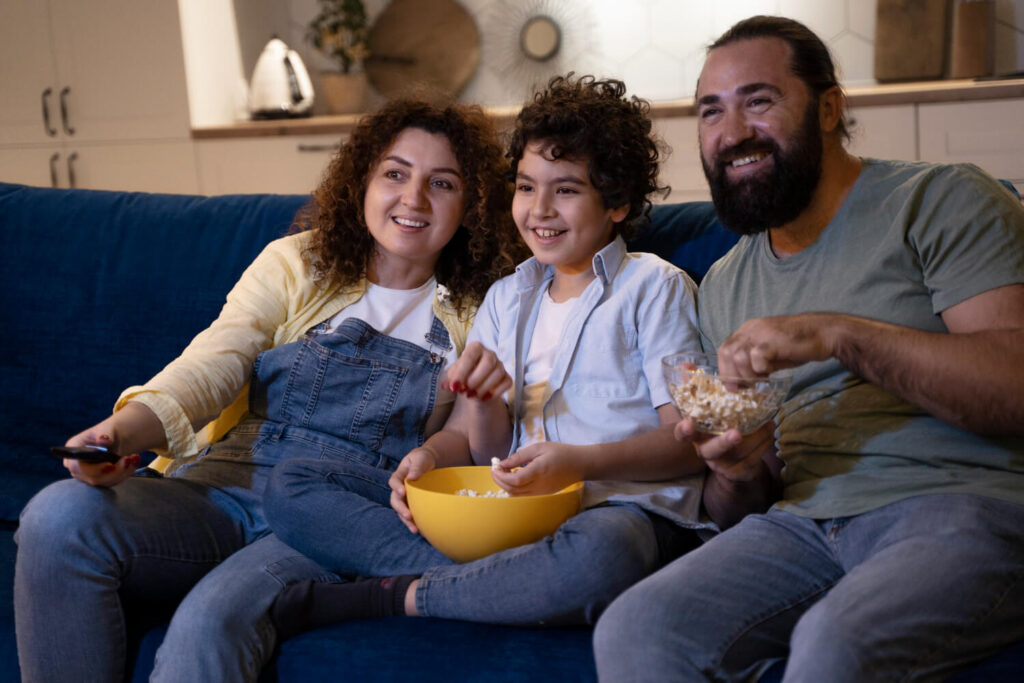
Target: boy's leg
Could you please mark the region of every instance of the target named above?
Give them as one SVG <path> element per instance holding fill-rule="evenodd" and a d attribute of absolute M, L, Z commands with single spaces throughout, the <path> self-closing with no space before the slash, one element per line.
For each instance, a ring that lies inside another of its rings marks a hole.
<path fill-rule="evenodd" d="M 246 542 L 241 525 L 208 499 L 201 487 L 180 480 L 136 477 L 109 488 L 93 487 L 69 478 L 51 485 L 35 496 L 23 511 L 16 537 L 18 544 L 14 590 L 16 632 L 23 681 L 120 681 L 125 673 L 126 639 L 122 599 L 179 599 L 206 573 Z"/>
<path fill-rule="evenodd" d="M 419 535 L 411 533 L 390 506 L 389 471 L 344 460 L 295 459 L 277 465 L 269 480 L 264 498 L 264 509 L 269 526 L 282 541 L 313 559 L 323 566 L 339 573 L 369 576 L 386 576 L 404 574 L 419 574 L 433 566 L 451 564 L 451 560 L 438 551 Z"/>
<path fill-rule="evenodd" d="M 752 680 L 771 663 L 786 656 L 790 634 L 800 615 L 824 594 L 843 574 L 816 523 L 776 510 L 764 515 L 753 515 L 624 592 L 599 619 L 594 638 L 598 673 L 601 680 L 636 681 Z"/>
<path fill-rule="evenodd" d="M 323 582 L 334 581 L 338 578 L 271 534 L 236 552 L 204 577 L 188 594 L 176 610 L 163 643 L 157 653 L 151 681 L 257 681 L 264 666 L 273 653 L 277 637 L 268 615 L 268 609 L 278 594 L 287 585 L 307 578 Z"/>
<path fill-rule="evenodd" d="M 511 549 L 465 564 L 436 567 L 425 572 L 420 579 L 415 598 L 416 611 L 421 615 L 491 623 L 531 625 L 594 624 L 601 612 L 619 593 L 657 568 L 661 561 L 657 535 L 651 518 L 638 507 L 630 505 L 607 505 L 586 510 L 569 519 L 553 535 L 535 543 Z"/>
<path fill-rule="evenodd" d="M 830 533 L 849 572 L 827 595 L 801 618 L 792 637 L 792 649 L 785 676 L 785 681 L 874 681 L 942 678 L 1024 637 L 1024 506 L 984 497 L 958 494 L 921 496 L 894 503 L 854 518 L 835 522 Z"/>

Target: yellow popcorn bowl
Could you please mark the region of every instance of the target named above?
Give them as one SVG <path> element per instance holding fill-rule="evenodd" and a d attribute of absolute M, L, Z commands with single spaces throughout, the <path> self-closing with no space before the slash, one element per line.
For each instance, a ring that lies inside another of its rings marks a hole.
<path fill-rule="evenodd" d="M 405 480 L 408 505 L 421 534 L 437 549 L 457 562 L 467 562 L 510 548 L 534 542 L 552 534 L 561 524 L 578 512 L 582 501 L 583 483 L 577 482 L 553 494 L 525 496 L 486 497 L 486 493 L 502 491 L 491 477 L 490 466 L 465 466 L 433 469 L 417 480 Z M 458 495 L 458 491 L 464 489 L 477 492 L 478 496 Z"/>

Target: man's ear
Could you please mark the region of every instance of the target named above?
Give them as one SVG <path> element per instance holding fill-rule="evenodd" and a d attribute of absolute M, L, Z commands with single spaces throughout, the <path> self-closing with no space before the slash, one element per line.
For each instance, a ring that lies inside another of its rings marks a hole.
<path fill-rule="evenodd" d="M 839 86 L 834 86 L 822 93 L 819 97 L 819 123 L 823 132 L 830 133 L 834 131 L 841 120 L 845 103 L 845 98 Z"/>

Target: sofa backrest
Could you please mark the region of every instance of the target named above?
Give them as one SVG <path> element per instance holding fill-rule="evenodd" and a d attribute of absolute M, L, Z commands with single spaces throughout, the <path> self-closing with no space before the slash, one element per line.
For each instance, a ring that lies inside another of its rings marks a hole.
<path fill-rule="evenodd" d="M 36 488 L 67 473 L 47 450 L 106 416 L 123 387 L 144 382 L 175 357 L 187 343 L 216 317 L 231 286 L 268 241 L 288 233 L 294 214 L 309 198 L 301 195 L 231 195 L 214 197 L 39 188 L 0 183 L 0 256 L 3 260 L 0 325 L 0 519 L 13 519 Z M 709 202 L 654 207 L 649 226 L 631 248 L 656 252 L 699 276 L 732 242 L 717 223 Z M 18 486 L 14 472 L 27 478 Z"/>

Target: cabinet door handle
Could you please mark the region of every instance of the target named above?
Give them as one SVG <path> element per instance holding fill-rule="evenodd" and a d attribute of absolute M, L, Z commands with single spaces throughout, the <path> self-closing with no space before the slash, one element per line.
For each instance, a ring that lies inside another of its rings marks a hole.
<path fill-rule="evenodd" d="M 56 164 L 59 159 L 60 154 L 58 152 L 54 152 L 51 156 L 49 160 L 51 183 L 52 188 L 58 188 L 58 174 Z"/>
<path fill-rule="evenodd" d="M 67 102 L 67 96 L 71 90 L 69 86 L 65 86 L 60 93 L 60 104 L 62 123 L 65 132 L 69 135 L 74 135 L 75 131 L 69 124 L 69 120 Z"/>
<path fill-rule="evenodd" d="M 301 144 L 297 145 L 298 152 L 333 152 L 339 150 L 340 145 L 336 143 L 334 144 Z"/>
<path fill-rule="evenodd" d="M 47 87 L 42 93 L 42 109 L 44 128 L 47 134 L 52 137 L 57 136 L 57 130 L 51 125 L 49 107 L 49 98 L 53 91 L 52 87 Z"/>
<path fill-rule="evenodd" d="M 78 157 L 78 152 L 72 152 L 67 159 L 67 166 L 69 186 L 71 188 L 76 188 L 77 186 L 76 178 L 74 168 L 74 163 Z"/>

